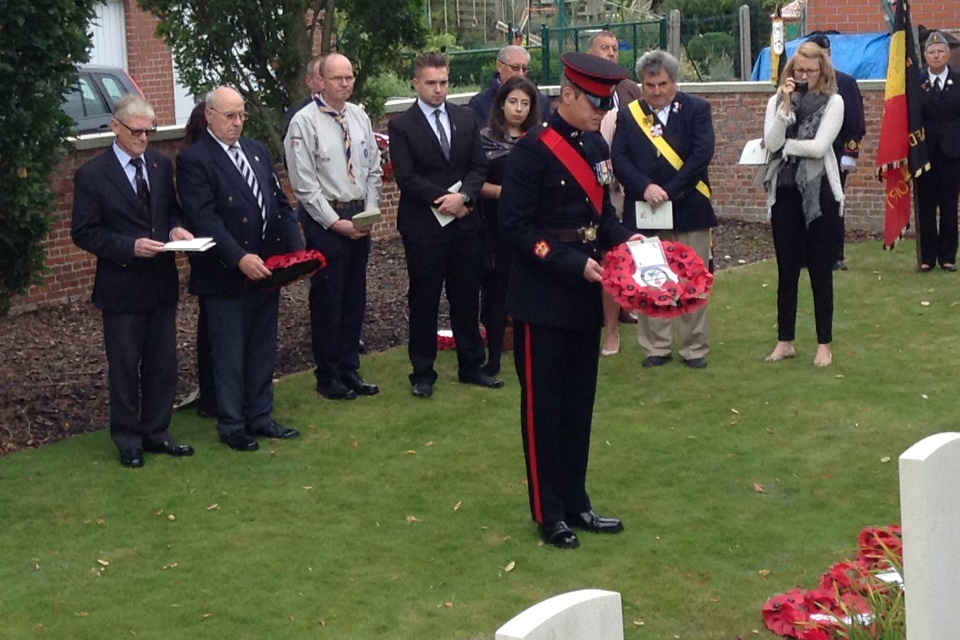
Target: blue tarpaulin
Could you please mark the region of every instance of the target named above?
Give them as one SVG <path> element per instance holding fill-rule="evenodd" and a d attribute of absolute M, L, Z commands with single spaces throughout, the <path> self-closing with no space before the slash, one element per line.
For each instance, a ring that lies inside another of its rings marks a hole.
<path fill-rule="evenodd" d="M 859 33 L 857 34 L 828 34 L 831 52 L 831 60 L 836 68 L 858 79 L 886 79 L 889 51 L 890 33 Z M 751 77 L 752 81 L 769 81 L 771 74 L 771 68 L 769 47 L 765 47 L 761 52 L 756 61 Z M 809 35 L 785 43 L 786 59 L 795 52 L 797 48 L 807 40 Z"/>

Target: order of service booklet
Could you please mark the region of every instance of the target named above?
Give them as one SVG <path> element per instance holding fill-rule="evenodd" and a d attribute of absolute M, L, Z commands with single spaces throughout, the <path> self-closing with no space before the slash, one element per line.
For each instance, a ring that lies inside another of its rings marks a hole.
<path fill-rule="evenodd" d="M 351 220 L 356 228 L 367 228 L 380 221 L 381 217 L 381 211 L 374 209 L 361 212 L 353 216 Z"/>
<path fill-rule="evenodd" d="M 450 215 L 442 214 L 437 207 L 430 207 L 440 225 L 444 227 L 451 222 L 457 218 Z M 450 186 L 447 191 L 450 193 L 458 193 L 460 190 L 462 185 L 462 181 L 458 181 Z"/>
<path fill-rule="evenodd" d="M 167 251 L 190 251 L 201 252 L 206 251 L 216 245 L 212 238 L 208 237 L 202 237 L 189 240 L 184 240 L 167 242 L 164 246 Z"/>

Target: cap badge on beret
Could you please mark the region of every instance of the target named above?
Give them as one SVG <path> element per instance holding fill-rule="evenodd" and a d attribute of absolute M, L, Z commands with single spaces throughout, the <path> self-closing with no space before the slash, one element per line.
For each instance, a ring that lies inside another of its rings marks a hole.
<path fill-rule="evenodd" d="M 933 31 L 928 37 L 925 44 L 924 51 L 934 45 L 943 45 L 949 48 L 950 44 L 946 37 L 942 32 L 938 31 Z"/>

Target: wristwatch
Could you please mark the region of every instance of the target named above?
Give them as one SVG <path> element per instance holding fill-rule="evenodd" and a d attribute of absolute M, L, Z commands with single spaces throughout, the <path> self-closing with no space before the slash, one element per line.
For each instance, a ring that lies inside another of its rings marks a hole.
<path fill-rule="evenodd" d="M 463 204 L 468 204 L 472 201 L 470 197 L 467 193 L 463 192 L 459 192 L 459 194 L 462 198 L 463 200 Z"/>

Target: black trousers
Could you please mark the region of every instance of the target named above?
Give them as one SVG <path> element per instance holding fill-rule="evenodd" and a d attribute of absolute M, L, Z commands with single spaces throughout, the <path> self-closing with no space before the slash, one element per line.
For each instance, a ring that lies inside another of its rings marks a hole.
<path fill-rule="evenodd" d="M 958 198 L 960 198 L 960 158 L 947 158 L 938 147 L 931 154 L 930 161 L 931 169 L 920 176 L 917 182 L 917 197 L 921 253 L 921 263 L 931 266 L 949 264 L 956 264 L 958 245 Z M 937 220 L 939 210 L 939 230 Z"/>
<path fill-rule="evenodd" d="M 514 321 L 514 357 L 521 390 L 521 430 L 526 464 L 530 507 L 533 520 L 538 523 L 551 523 L 566 519 L 567 515 L 590 511 L 591 505 L 585 486 L 597 377 L 600 341 L 600 328 L 584 331 L 562 329 Z"/>
<path fill-rule="evenodd" d="M 198 299 L 199 311 L 197 325 L 196 348 L 197 368 L 199 391 L 199 396 L 197 404 L 198 411 L 202 411 L 210 415 L 217 415 L 217 409 L 216 394 L 214 378 L 212 349 L 209 334 L 209 319 L 208 319 L 205 299 L 201 295 Z"/>
<path fill-rule="evenodd" d="M 486 331 L 487 341 L 487 361 L 483 369 L 490 375 L 495 375 L 500 369 L 505 331 L 507 323 L 506 301 L 512 255 L 512 250 L 499 236 L 497 229 L 497 219 L 495 214 L 488 215 L 484 210 L 484 240 L 485 250 L 481 291 L 480 319 Z"/>
<path fill-rule="evenodd" d="M 366 305 L 366 270 L 371 243 L 370 236 L 354 240 L 324 228 L 309 216 L 303 216 L 303 224 L 307 248 L 319 250 L 327 259 L 327 266 L 312 276 L 309 296 L 312 346 L 317 382 L 326 383 L 348 372 L 356 372 L 360 365 L 359 347 Z"/>
<path fill-rule="evenodd" d="M 800 191 L 794 187 L 778 189 L 773 207 L 771 220 L 778 271 L 777 309 L 778 329 L 778 340 L 791 341 L 795 339 L 799 275 L 802 268 L 807 266 L 813 294 L 817 341 L 819 345 L 832 343 L 834 241 L 839 213 L 839 204 L 834 198 L 825 175 L 821 183 L 820 202 L 822 214 L 807 227 L 805 222 Z"/>
<path fill-rule="evenodd" d="M 169 429 L 178 378 L 176 348 L 176 305 L 157 305 L 148 311 L 128 313 L 103 313 L 104 341 L 107 355 L 110 404 L 110 436 L 120 451 L 142 447 L 144 443 L 158 444 L 170 438 Z"/>
<path fill-rule="evenodd" d="M 408 297 L 409 311 L 409 336 L 408 353 L 413 369 L 409 377 L 412 384 L 423 382 L 435 383 L 437 376 L 433 366 L 436 358 L 439 304 L 441 292 L 445 288 L 450 310 L 451 325 L 457 349 L 459 376 L 471 376 L 479 371 L 484 361 L 484 349 L 479 329 L 479 295 L 482 270 L 483 248 L 479 235 L 469 235 L 456 238 L 426 241 L 403 237 L 409 281 Z"/>
<path fill-rule="evenodd" d="M 845 243 L 845 217 L 837 215 L 834 257 L 835 261 L 845 261 L 844 247 Z M 842 170 L 840 172 L 841 187 L 845 189 L 845 183 L 850 171 Z"/>

